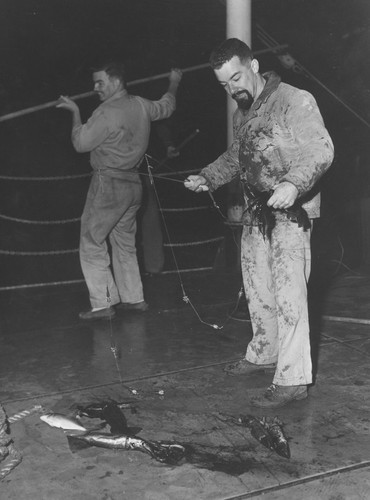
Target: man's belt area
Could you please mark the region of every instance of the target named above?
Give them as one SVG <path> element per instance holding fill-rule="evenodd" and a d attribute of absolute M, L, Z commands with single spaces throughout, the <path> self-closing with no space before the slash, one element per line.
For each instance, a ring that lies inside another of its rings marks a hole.
<path fill-rule="evenodd" d="M 259 191 L 243 182 L 243 186 L 244 192 L 249 202 L 247 208 L 243 211 L 251 216 L 252 226 L 258 226 L 260 232 L 270 240 L 272 232 L 276 224 L 276 217 L 280 214 L 285 214 L 290 221 L 297 223 L 299 227 L 302 227 L 304 231 L 310 229 L 311 225 L 307 212 L 297 200 L 292 206 L 287 209 L 275 209 L 267 205 L 267 202 L 272 195 L 274 191 Z"/>
<path fill-rule="evenodd" d="M 94 172 L 95 172 L 99 175 L 104 175 L 108 177 L 124 180 L 127 180 L 127 178 L 130 178 L 130 175 L 139 173 L 139 169 L 143 161 L 144 157 L 142 157 L 134 166 L 128 169 L 124 169 L 115 167 L 103 167 L 99 168 L 99 167 L 94 168 Z M 124 175 L 128 173 L 129 175 Z"/>

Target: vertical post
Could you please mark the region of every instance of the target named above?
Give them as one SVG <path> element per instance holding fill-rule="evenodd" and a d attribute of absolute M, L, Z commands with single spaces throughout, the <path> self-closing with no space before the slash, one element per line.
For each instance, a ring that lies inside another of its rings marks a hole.
<path fill-rule="evenodd" d="M 227 38 L 237 38 L 243 41 L 251 48 L 251 0 L 226 0 L 226 30 Z M 229 222 L 240 222 L 242 215 L 244 202 L 242 190 L 239 180 L 235 180 L 228 184 L 228 198 L 227 202 L 228 208 L 227 210 Z M 229 147 L 233 140 L 233 115 L 236 108 L 236 104 L 232 98 L 227 95 L 227 143 Z"/>
<path fill-rule="evenodd" d="M 245 42 L 251 48 L 251 0 L 227 0 L 226 7 L 226 32 L 227 38 L 237 38 Z M 227 123 L 228 145 L 232 144 L 233 136 L 232 117 L 236 107 L 235 102 L 229 97 L 227 97 Z"/>

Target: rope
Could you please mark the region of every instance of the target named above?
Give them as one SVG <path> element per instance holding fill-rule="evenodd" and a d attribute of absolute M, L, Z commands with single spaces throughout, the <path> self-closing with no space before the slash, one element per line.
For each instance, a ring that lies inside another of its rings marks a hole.
<path fill-rule="evenodd" d="M 170 270 L 162 271 L 161 275 L 162 274 L 173 274 L 178 272 L 181 274 L 190 272 L 194 272 L 209 271 L 213 270 L 213 267 L 200 267 L 198 268 L 180 269 L 174 270 Z"/>
<path fill-rule="evenodd" d="M 22 456 L 20 452 L 16 449 L 14 445 L 11 443 L 8 447 L 9 454 L 8 456 L 11 460 L 7 461 L 6 465 L 0 469 L 0 481 L 4 479 L 16 466 L 20 464 L 22 460 Z"/>
<path fill-rule="evenodd" d="M 162 211 L 161 213 L 164 229 L 166 233 L 169 244 L 163 245 L 170 247 L 173 259 L 175 265 L 181 288 L 183 296 L 183 301 L 190 305 L 198 319 L 201 323 L 211 327 L 215 329 L 222 329 L 223 327 L 216 324 L 212 324 L 205 321 L 201 318 L 197 310 L 194 306 L 189 298 L 186 293 L 184 284 L 181 275 L 176 257 L 173 248 L 177 246 L 188 246 L 196 244 L 200 244 L 221 239 L 223 240 L 223 237 L 215 239 L 210 240 L 206 240 L 202 242 L 188 243 L 182 243 L 172 244 L 166 220 Z M 148 160 L 148 156 L 146 154 L 145 159 L 151 184 L 159 207 L 161 208 L 160 200 L 155 185 L 152 173 L 151 172 L 151 166 Z"/>
<path fill-rule="evenodd" d="M 0 291 L 10 291 L 15 290 L 32 288 L 53 286 L 68 285 L 85 283 L 85 279 L 80 279 L 78 280 L 58 281 L 30 284 L 16 285 L 0 287 Z M 161 272 L 161 274 L 173 274 L 178 272 L 183 273 L 195 272 L 212 271 L 214 267 L 203 267 L 183 269 L 173 270 L 166 270 Z"/>
<path fill-rule="evenodd" d="M 185 211 L 204 210 L 209 208 L 207 206 L 195 207 L 189 207 L 177 209 L 162 209 L 158 195 L 154 183 L 154 177 L 158 177 L 152 174 L 151 167 L 148 160 L 148 155 L 145 155 L 148 170 L 148 174 L 140 173 L 139 174 L 148 176 L 155 193 L 162 217 L 169 243 L 165 243 L 164 246 L 171 248 L 172 253 L 176 268 L 176 271 L 180 279 L 180 283 L 183 293 L 183 300 L 190 305 L 201 322 L 216 329 L 220 329 L 224 327 L 203 321 L 187 295 L 186 295 L 180 272 L 176 258 L 173 252 L 173 247 L 186 247 L 202 245 L 217 242 L 224 240 L 223 236 L 200 241 L 181 243 L 171 243 L 170 237 L 163 212 L 169 211 L 174 212 Z M 45 251 L 22 251 L 0 250 L 0 255 L 25 256 L 36 256 L 57 255 L 77 253 L 80 249 L 71 249 L 67 250 Z M 29 224 L 58 224 L 77 221 L 78 219 L 59 221 L 33 221 L 7 216 L 0 214 L 0 218 L 7 220 Z M 6 290 L 29 287 L 31 285 L 23 285 L 14 287 L 1 287 L 0 290 Z M 111 349 L 115 359 L 118 354 L 115 345 L 111 344 Z M 161 175 L 159 179 L 167 179 L 176 182 L 182 182 L 184 181 L 169 178 Z M 45 286 L 52 285 L 52 283 L 42 283 L 37 286 Z M 212 196 L 211 196 L 214 206 L 218 208 Z M 177 175 L 184 173 L 182 172 L 176 172 Z M 186 174 L 190 173 L 187 169 Z M 183 270 L 186 272 L 191 270 Z"/>
<path fill-rule="evenodd" d="M 0 219 L 21 223 L 28 224 L 45 225 L 64 224 L 78 222 L 80 221 L 81 217 L 69 219 L 59 220 L 50 220 L 46 221 L 34 220 L 29 220 L 23 219 L 7 216 L 3 214 L 0 214 Z"/>
<path fill-rule="evenodd" d="M 36 252 L 28 251 L 22 251 L 0 250 L 0 255 L 23 256 L 36 256 L 57 255 L 61 255 L 80 252 L 78 248 L 75 249 L 50 251 L 34 251 Z M 214 238 L 200 241 L 181 243 L 164 243 L 164 247 L 179 247 L 194 246 L 222 241 L 225 238 L 222 236 Z"/>
<path fill-rule="evenodd" d="M 79 280 L 60 281 L 30 284 L 16 285 L 0 287 L 0 291 L 8 291 L 21 289 L 25 289 L 39 287 L 53 286 L 66 285 L 76 284 L 81 283 L 85 283 L 85 280 L 81 279 Z"/>
<path fill-rule="evenodd" d="M 211 243 L 224 240 L 224 238 L 225 237 L 222 236 L 218 237 L 201 241 L 192 242 L 182 243 L 164 243 L 164 246 L 167 247 L 178 247 L 193 246 Z"/>
<path fill-rule="evenodd" d="M 26 177 L 4 176 L 0 176 L 0 180 L 4 180 L 37 181 L 45 181 L 66 180 L 92 176 L 93 172 L 86 174 L 82 174 L 67 176 L 40 177 Z M 175 182 L 182 183 L 182 180 L 173 179 L 166 176 L 169 174 L 161 173 L 163 174 L 154 175 L 154 177 L 160 177 L 165 180 L 169 180 Z M 125 171 L 124 173 L 127 175 L 134 175 L 149 176 L 146 173 L 138 172 Z M 175 172 L 171 172 L 171 175 L 175 174 Z M 200 170 L 195 170 L 197 173 Z"/>
<path fill-rule="evenodd" d="M 24 410 L 18 413 L 13 415 L 12 417 L 8 417 L 8 421 L 9 423 L 13 423 L 23 419 L 32 414 L 36 412 L 38 412 L 43 411 L 43 407 L 40 405 L 35 405 L 35 406 L 28 410 Z"/>
<path fill-rule="evenodd" d="M 163 212 L 184 212 L 200 210 L 209 210 L 209 206 L 199 206 L 197 207 L 176 208 L 161 208 L 159 209 Z"/>
<path fill-rule="evenodd" d="M 0 470 L 0 481 L 6 477 L 22 460 L 22 456 L 20 452 L 14 447 L 13 441 L 9 434 L 8 425 L 11 419 L 7 419 L 7 416 L 2 406 L 0 404 L 0 461 L 6 459 L 6 463 Z M 35 411 L 33 408 L 31 411 Z"/>
<path fill-rule="evenodd" d="M 11 417 L 7 418 L 5 411 L 0 404 L 0 461 L 6 457 L 6 463 L 0 470 L 0 481 L 6 477 L 15 467 L 21 463 L 22 459 L 22 455 L 16 448 L 8 432 L 8 424 L 13 423 L 25 418 L 33 413 L 43 411 L 42 405 L 36 405 L 28 410 L 24 410 L 16 414 Z"/>
<path fill-rule="evenodd" d="M 154 176 L 159 178 L 163 177 L 167 177 L 169 175 L 180 175 L 192 173 L 199 173 L 200 169 L 194 169 L 190 170 L 174 171 L 173 171 L 170 173 L 159 173 Z M 169 176 L 168 178 L 170 179 Z"/>
<path fill-rule="evenodd" d="M 65 250 L 47 251 L 38 251 L 34 252 L 30 251 L 28 252 L 22 251 L 0 250 L 0 255 L 10 255 L 15 256 L 13 255 L 22 256 L 37 256 L 56 255 L 60 255 L 73 253 L 77 253 L 79 250 L 78 248 L 76 249 Z"/>
<path fill-rule="evenodd" d="M 43 221 L 39 220 L 30 220 L 13 217 L 2 214 L 0 214 L 0 219 L 1 219 L 13 222 L 28 224 L 43 225 L 47 225 L 66 224 L 71 223 L 80 222 L 81 217 L 71 218 L 72 219 L 52 220 Z M 209 206 L 199 206 L 197 207 L 173 208 L 161 208 L 160 210 L 164 212 L 187 212 L 201 210 L 209 210 Z"/>
<path fill-rule="evenodd" d="M 26 181 L 57 181 L 75 179 L 80 178 L 91 177 L 92 173 L 87 173 L 85 174 L 80 174 L 64 176 L 41 177 L 20 177 L 12 176 L 0 175 L 0 180 L 5 180 Z"/>

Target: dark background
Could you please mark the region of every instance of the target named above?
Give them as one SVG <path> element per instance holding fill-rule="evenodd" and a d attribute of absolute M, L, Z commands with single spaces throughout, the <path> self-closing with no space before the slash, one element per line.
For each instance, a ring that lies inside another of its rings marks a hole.
<path fill-rule="evenodd" d="M 211 49 L 225 39 L 226 10 L 223 0 L 0 0 L 0 115 L 57 99 L 60 94 L 72 95 L 91 90 L 90 66 L 106 55 L 126 61 L 129 81 L 166 72 L 173 66 L 184 68 L 207 62 Z M 363 0 L 255 0 L 252 4 L 252 46 L 255 51 L 266 48 L 258 36 L 259 25 L 280 44 L 289 44 L 288 52 L 315 77 L 284 68 L 274 54 L 259 55 L 261 71 L 275 69 L 286 82 L 311 91 L 316 98 L 335 144 L 336 156 L 333 166 L 322 181 L 323 215 L 314 233 L 314 257 L 330 275 L 343 271 L 364 272 L 369 266 L 367 230 L 369 186 L 369 128 L 339 101 L 344 102 L 366 121 L 370 121 L 370 2 Z M 33 182 L 2 179 L 0 183 L 0 251 L 37 251 L 78 247 L 78 224 L 41 226 L 16 223 L 1 219 L 1 214 L 28 220 L 57 220 L 79 217 L 84 201 L 88 179 L 59 182 Z M 62 110 L 51 109 L 0 123 L 0 176 L 58 176 L 89 172 L 88 155 L 76 155 L 70 143 L 70 115 Z M 226 147 L 225 96 L 209 68 L 185 74 L 178 95 L 178 108 L 172 125 L 175 142 L 179 143 L 197 128 L 201 131 L 183 150 L 180 159 L 171 166 L 178 169 L 200 168 L 217 157 Z M 0 254 L 0 285 L 19 284 L 81 277 L 76 255 L 64 259 L 19 257 Z M 157 98 L 166 90 L 167 79 L 132 87 L 129 91 L 150 98 Z M 85 120 L 97 104 L 95 97 L 78 101 Z M 173 191 L 167 183 L 160 193 L 163 205 L 170 204 Z M 155 136 L 151 146 L 158 158 L 165 153 Z M 175 193 L 176 200 L 183 191 Z"/>

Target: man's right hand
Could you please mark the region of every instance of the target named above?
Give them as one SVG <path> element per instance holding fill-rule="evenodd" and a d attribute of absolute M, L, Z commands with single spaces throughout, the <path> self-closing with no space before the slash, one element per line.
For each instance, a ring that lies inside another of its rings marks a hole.
<path fill-rule="evenodd" d="M 198 193 L 203 191 L 207 191 L 209 190 L 206 179 L 203 176 L 199 175 L 189 175 L 186 180 L 185 178 L 184 184 L 186 188 L 193 191 Z"/>

